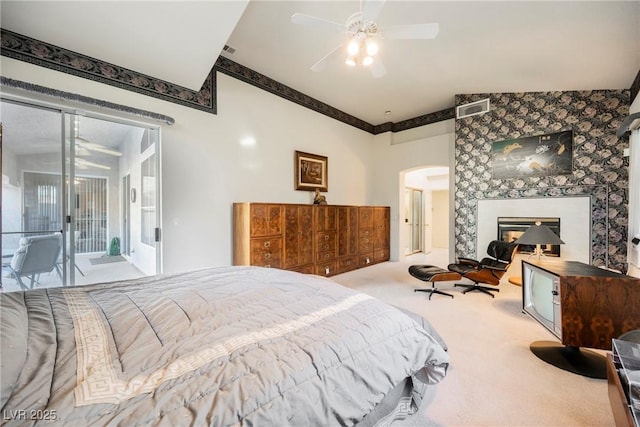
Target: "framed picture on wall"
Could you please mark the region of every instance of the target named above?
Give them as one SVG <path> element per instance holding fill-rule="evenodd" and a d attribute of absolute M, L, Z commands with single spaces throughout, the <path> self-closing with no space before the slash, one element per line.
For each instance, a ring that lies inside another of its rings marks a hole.
<path fill-rule="evenodd" d="M 328 191 L 328 158 L 324 156 L 297 151 L 295 151 L 295 190 L 313 191 L 318 190 L 324 192 Z"/>
<path fill-rule="evenodd" d="M 493 174 L 493 178 L 521 178 L 538 176 L 565 175 L 572 174 L 573 164 L 573 130 L 568 130 L 555 133 L 493 142 L 491 154 Z"/>

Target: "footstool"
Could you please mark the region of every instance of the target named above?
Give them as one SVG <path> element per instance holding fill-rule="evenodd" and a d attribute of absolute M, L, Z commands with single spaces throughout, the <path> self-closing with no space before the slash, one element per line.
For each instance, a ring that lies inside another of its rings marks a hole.
<path fill-rule="evenodd" d="M 454 296 L 448 293 L 441 291 L 435 287 L 435 282 L 444 281 L 452 281 L 459 280 L 463 277 L 459 274 L 433 265 L 413 265 L 409 267 L 408 271 L 410 275 L 420 280 L 431 283 L 432 287 L 429 289 L 418 288 L 420 289 L 414 289 L 414 292 L 429 292 L 429 301 L 434 293 L 449 296 L 453 298 Z"/>

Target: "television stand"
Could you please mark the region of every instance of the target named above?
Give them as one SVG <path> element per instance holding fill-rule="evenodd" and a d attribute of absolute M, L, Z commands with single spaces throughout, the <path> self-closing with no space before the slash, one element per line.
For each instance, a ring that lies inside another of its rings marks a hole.
<path fill-rule="evenodd" d="M 606 357 L 593 351 L 573 346 L 565 345 L 552 341 L 537 341 L 530 344 L 530 349 L 532 353 L 542 360 L 554 366 L 567 371 L 587 377 L 597 379 L 607 379 Z"/>
<path fill-rule="evenodd" d="M 606 359 L 603 355 L 583 348 L 611 350 L 613 339 L 628 331 L 640 328 L 640 317 L 637 313 L 640 302 L 640 279 L 579 262 L 556 260 L 523 260 L 523 309 L 554 335 L 561 342 L 534 342 L 529 349 L 540 359 L 561 369 L 591 378 L 606 379 Z M 552 302 L 554 312 L 541 315 L 529 301 L 533 301 L 532 288 L 536 275 L 552 282 L 548 287 L 538 287 L 537 299 Z M 546 292 L 551 293 L 546 300 Z"/>

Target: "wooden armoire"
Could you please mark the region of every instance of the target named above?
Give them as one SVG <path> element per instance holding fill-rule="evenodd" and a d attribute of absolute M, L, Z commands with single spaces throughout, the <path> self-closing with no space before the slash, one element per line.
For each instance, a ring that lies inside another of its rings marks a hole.
<path fill-rule="evenodd" d="M 389 260 L 390 234 L 390 207 L 376 206 L 310 205 L 300 204 L 249 203 L 234 203 L 233 208 L 233 265 L 250 265 L 270 267 L 326 276 L 342 273 L 370 265 Z"/>

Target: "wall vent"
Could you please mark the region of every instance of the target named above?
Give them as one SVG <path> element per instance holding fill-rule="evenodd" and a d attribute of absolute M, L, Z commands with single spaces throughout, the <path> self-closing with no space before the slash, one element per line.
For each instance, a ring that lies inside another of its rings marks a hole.
<path fill-rule="evenodd" d="M 236 51 L 236 49 L 228 45 L 225 45 L 223 48 L 223 50 L 231 55 L 235 53 Z"/>
<path fill-rule="evenodd" d="M 491 99 L 487 98 L 482 100 L 462 105 L 456 106 L 456 118 L 458 119 L 472 116 L 485 113 L 490 110 L 490 100 Z"/>

